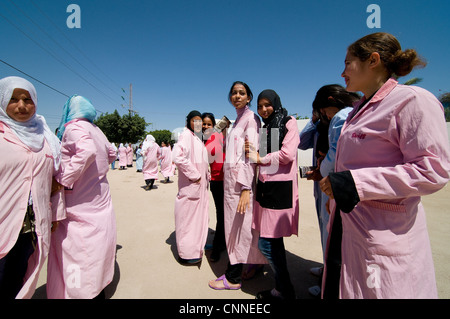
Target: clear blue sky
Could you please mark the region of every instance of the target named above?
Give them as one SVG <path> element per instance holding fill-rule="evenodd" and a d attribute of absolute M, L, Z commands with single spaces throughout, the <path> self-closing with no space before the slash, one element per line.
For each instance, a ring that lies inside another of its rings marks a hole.
<path fill-rule="evenodd" d="M 116 108 L 122 116 L 128 110 L 130 82 L 133 86 L 133 108 L 149 122 L 154 124 L 147 129 L 173 129 L 184 126 L 186 114 L 194 109 L 211 112 L 218 118 L 225 114 L 232 120 L 237 115 L 226 98 L 232 81 L 241 80 L 249 84 L 256 98 L 263 89 L 276 89 L 289 113 L 301 116 L 311 116 L 311 104 L 317 90 L 325 84 L 344 84 L 341 74 L 347 46 L 364 35 L 379 31 L 392 33 L 398 38 L 403 48 L 414 48 L 428 61 L 428 65 L 399 80 L 403 82 L 413 77 L 424 78 L 420 85 L 437 96 L 450 90 L 450 18 L 450 0 L 411 0 L 381 1 L 347 0 L 343 1 L 269 0 L 129 0 L 1 0 L 0 5 L 0 59 L 8 63 L 67 95 L 78 94 L 88 97 L 99 111 L 112 113 Z M 38 90 L 38 113 L 45 116 L 49 125 L 53 130 L 59 123 L 62 108 L 67 98 L 0 62 L 0 77 L 16 75 L 28 78 Z M 379 5 L 381 12 L 381 29 L 370 29 L 365 22 L 371 13 L 366 12 L 368 5 L 373 3 Z M 81 8 L 81 28 L 68 28 L 66 21 L 71 13 L 65 11 L 72 2 Z"/>

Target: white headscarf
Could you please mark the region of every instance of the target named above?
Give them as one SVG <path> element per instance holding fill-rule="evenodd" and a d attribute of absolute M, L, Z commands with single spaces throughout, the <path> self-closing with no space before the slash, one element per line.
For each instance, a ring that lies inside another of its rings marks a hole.
<path fill-rule="evenodd" d="M 146 136 L 146 138 L 143 143 L 142 150 L 143 153 L 146 153 L 146 150 L 150 147 L 155 143 L 155 138 L 151 135 L 150 134 Z"/>
<path fill-rule="evenodd" d="M 45 139 L 51 148 L 54 161 L 55 170 L 59 170 L 60 156 L 60 142 L 54 133 L 50 129 L 47 124 L 44 117 L 35 113 L 27 122 L 20 122 L 16 121 L 7 115 L 6 109 L 11 99 L 13 92 L 16 88 L 27 90 L 37 110 L 37 95 L 34 86 L 28 80 L 18 77 L 13 76 L 0 79 L 0 121 L 4 122 L 16 135 L 19 139 L 33 151 L 38 152 L 43 148 Z"/>

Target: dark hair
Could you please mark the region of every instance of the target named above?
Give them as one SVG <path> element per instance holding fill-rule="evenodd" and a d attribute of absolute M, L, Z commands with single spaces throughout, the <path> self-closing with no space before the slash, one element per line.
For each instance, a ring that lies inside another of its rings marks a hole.
<path fill-rule="evenodd" d="M 235 81 L 232 85 L 229 92 L 228 97 L 228 99 L 231 103 L 231 97 L 233 89 L 235 85 L 239 84 L 243 85 L 246 90 L 248 97 L 249 95 L 250 100 L 248 104 L 250 107 L 251 102 L 253 98 L 253 94 L 248 85 L 245 83 L 241 81 Z"/>
<path fill-rule="evenodd" d="M 216 124 L 216 123 L 215 119 L 214 114 L 206 112 L 204 112 L 201 116 L 202 120 L 207 117 L 207 118 L 211 119 L 211 120 L 213 124 L 214 127 Z"/>
<path fill-rule="evenodd" d="M 313 109 L 318 110 L 328 107 L 337 107 L 338 109 L 342 109 L 348 106 L 352 106 L 352 104 L 360 99 L 360 96 L 356 93 L 352 92 L 348 92 L 343 86 L 336 84 L 332 84 L 330 85 L 326 85 L 322 87 L 317 91 L 316 96 L 313 102 Z"/>
<path fill-rule="evenodd" d="M 201 113 L 199 112 L 200 111 L 194 110 L 192 111 L 187 115 L 186 120 L 186 126 L 189 130 L 193 131 L 190 125 L 190 123 L 191 119 L 197 116 L 201 117 Z"/>
<path fill-rule="evenodd" d="M 363 37 L 352 44 L 348 48 L 348 52 L 357 57 L 363 62 L 367 60 L 373 52 L 377 52 L 380 56 L 380 58 L 388 72 L 390 76 L 395 75 L 398 77 L 407 75 L 416 67 L 425 67 L 426 63 L 417 53 L 414 49 L 408 49 L 403 52 L 399 41 L 394 36 L 388 33 L 378 32 Z"/>

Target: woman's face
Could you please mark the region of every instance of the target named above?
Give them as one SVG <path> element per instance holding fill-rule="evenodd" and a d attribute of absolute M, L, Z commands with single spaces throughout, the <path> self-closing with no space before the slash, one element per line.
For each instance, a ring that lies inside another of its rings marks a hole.
<path fill-rule="evenodd" d="M 272 106 L 270 101 L 266 98 L 262 98 L 258 100 L 258 105 L 257 110 L 259 115 L 264 119 L 266 119 L 270 117 L 274 111 L 273 106 Z"/>
<path fill-rule="evenodd" d="M 213 124 L 212 120 L 208 117 L 204 117 L 203 119 L 202 128 L 204 134 L 208 136 L 212 134 L 213 130 Z"/>
<path fill-rule="evenodd" d="M 369 83 L 370 79 L 368 71 L 367 73 L 368 67 L 367 69 L 369 59 L 363 62 L 357 57 L 348 52 L 345 59 L 345 68 L 341 75 L 345 79 L 346 87 L 347 91 L 351 92 L 355 92 L 360 91 L 364 93 L 365 89 L 370 86 Z"/>
<path fill-rule="evenodd" d="M 196 116 L 192 118 L 191 117 L 190 123 L 191 129 L 196 133 L 198 133 L 202 131 L 202 120 L 200 116 Z"/>
<path fill-rule="evenodd" d="M 16 88 L 13 93 L 9 102 L 6 108 L 6 112 L 9 117 L 18 122 L 25 122 L 29 120 L 35 114 L 36 110 L 35 104 L 31 98 L 30 93 L 24 89 Z"/>
<path fill-rule="evenodd" d="M 247 92 L 245 88 L 242 84 L 235 84 L 231 92 L 230 99 L 232 105 L 237 109 L 241 109 L 245 107 L 250 101 L 250 97 L 247 94 Z"/>

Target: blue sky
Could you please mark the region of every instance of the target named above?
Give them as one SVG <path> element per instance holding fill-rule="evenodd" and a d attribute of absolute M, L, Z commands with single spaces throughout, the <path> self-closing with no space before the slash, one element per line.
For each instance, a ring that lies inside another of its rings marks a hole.
<path fill-rule="evenodd" d="M 214 113 L 219 119 L 223 114 L 234 120 L 236 114 L 227 97 L 230 86 L 235 79 L 249 83 L 255 97 L 264 89 L 274 89 L 280 95 L 283 106 L 292 114 L 311 116 L 311 104 L 317 90 L 323 85 L 335 83 L 345 85 L 341 75 L 347 46 L 364 35 L 380 31 L 392 33 L 398 38 L 403 48 L 415 48 L 428 62 L 428 66 L 399 79 L 403 82 L 414 77 L 424 78 L 420 85 L 437 96 L 450 90 L 449 70 L 450 26 L 450 0 L 415 0 L 381 1 L 347 0 L 343 1 L 269 0 L 141 0 L 1 0 L 0 5 L 0 59 L 63 93 L 56 92 L 0 62 L 0 77 L 14 75 L 26 77 L 35 85 L 38 93 L 38 113 L 44 115 L 52 130 L 58 126 L 66 95 L 78 94 L 89 98 L 99 111 L 112 113 L 116 108 L 122 115 L 128 111 L 130 82 L 133 87 L 133 109 L 149 123 L 148 130 L 163 129 L 173 130 L 184 126 L 186 115 L 193 109 Z M 72 2 L 81 8 L 81 28 L 69 28 L 65 22 L 71 14 L 65 11 Z M 366 19 L 372 14 L 365 9 L 372 3 L 380 6 L 381 28 L 368 28 Z M 256 110 L 256 101 L 251 107 Z"/>

